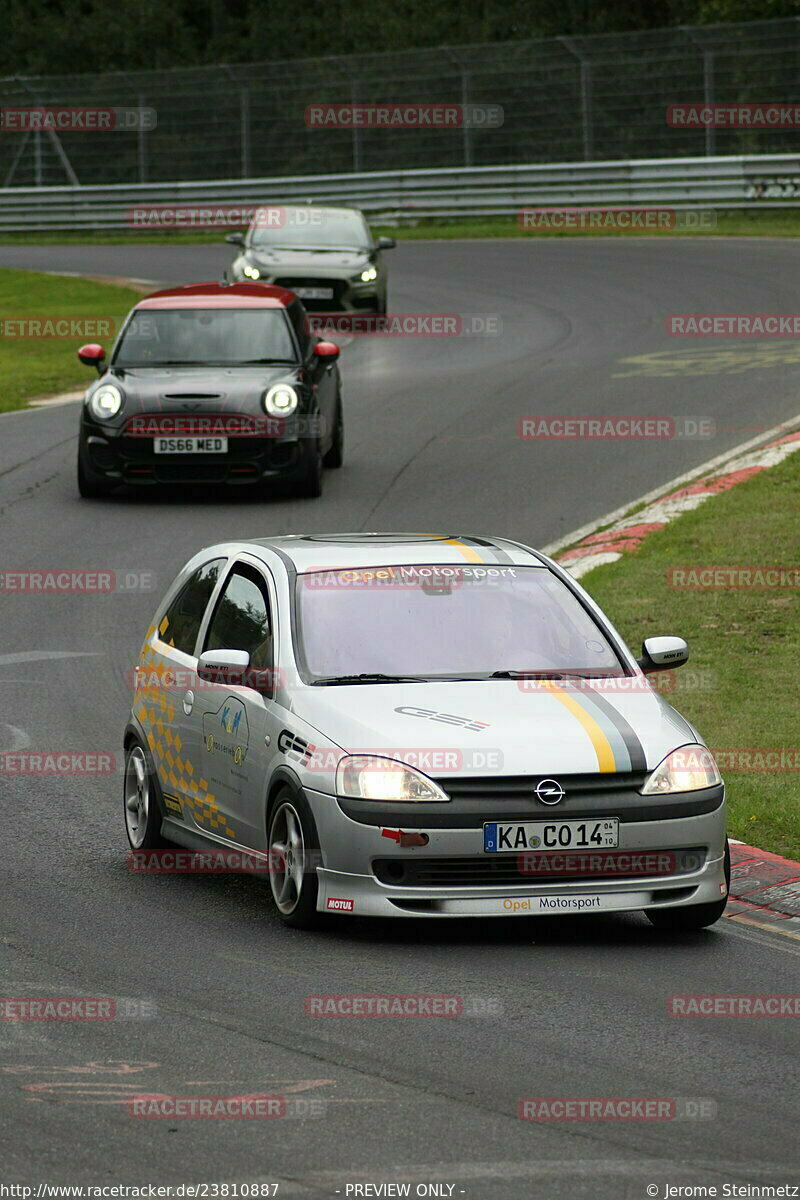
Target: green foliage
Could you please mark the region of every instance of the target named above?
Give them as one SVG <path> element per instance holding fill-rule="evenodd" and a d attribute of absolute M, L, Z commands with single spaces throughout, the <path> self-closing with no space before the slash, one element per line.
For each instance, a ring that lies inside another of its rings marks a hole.
<path fill-rule="evenodd" d="M 800 15 L 800 0 L 476 0 L 469 6 L 450 0 L 375 0 L 306 0 L 298 6 L 275 0 L 76 0 L 69 5 L 58 0 L 0 0 L 3 37 L 0 47 L 0 75 L 44 75 L 161 69 L 224 62 L 252 62 L 431 47 L 435 46 L 651 29 L 684 24 L 746 21 Z"/>
<path fill-rule="evenodd" d="M 93 371 L 79 363 L 75 353 L 82 343 L 99 340 L 110 353 L 115 334 L 128 311 L 141 297 L 137 291 L 90 280 L 4 269 L 0 271 L 0 322 L 19 322 L 37 318 L 59 320 L 102 321 L 113 334 L 107 337 L 83 335 L 79 326 L 74 337 L 22 337 L 6 335 L 0 340 L 0 413 L 25 407 L 28 399 L 88 386 L 94 377 Z"/>
<path fill-rule="evenodd" d="M 800 591 L 796 588 L 681 589 L 670 585 L 673 568 L 726 566 L 794 568 L 798 560 L 797 514 L 800 509 L 800 453 L 794 453 L 780 464 L 711 499 L 645 540 L 640 550 L 590 572 L 582 581 L 633 648 L 653 634 L 683 635 L 690 644 L 690 664 L 674 673 L 674 690 L 664 697 L 697 727 L 711 748 L 729 752 L 723 762 L 729 810 L 729 834 L 741 840 L 794 859 L 800 854 L 797 771 L 754 769 L 759 761 L 754 751 L 788 750 L 790 763 L 798 751 L 797 664 L 800 660 Z M 741 751 L 750 768 L 742 770 Z"/>

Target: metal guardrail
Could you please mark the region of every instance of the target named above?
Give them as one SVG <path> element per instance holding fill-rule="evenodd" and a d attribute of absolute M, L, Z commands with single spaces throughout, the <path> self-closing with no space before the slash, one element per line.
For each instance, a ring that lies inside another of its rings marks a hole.
<path fill-rule="evenodd" d="M 135 227 L 134 209 L 147 210 L 161 206 L 206 209 L 219 205 L 247 206 L 313 202 L 360 207 L 374 223 L 380 220 L 402 223 L 428 217 L 513 215 L 526 207 L 614 205 L 667 205 L 678 208 L 790 208 L 800 206 L 800 154 L 764 155 L 545 164 L 489 167 L 428 169 L 347 174 L 103 186 L 0 189 L 0 232 L 80 230 L 121 230 Z M 149 228 L 162 228 L 153 220 Z"/>

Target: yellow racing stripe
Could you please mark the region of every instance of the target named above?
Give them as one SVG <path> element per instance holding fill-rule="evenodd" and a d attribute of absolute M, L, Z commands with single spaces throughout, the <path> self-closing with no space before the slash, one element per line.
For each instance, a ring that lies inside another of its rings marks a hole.
<path fill-rule="evenodd" d="M 608 739 L 592 716 L 585 710 L 575 698 L 560 688 L 552 681 L 544 681 L 544 685 L 569 712 L 578 719 L 591 740 L 596 753 L 600 772 L 609 773 L 616 771 L 616 763 L 612 747 Z"/>
<path fill-rule="evenodd" d="M 462 554 L 467 561 L 475 563 L 482 563 L 484 560 L 478 552 L 473 548 L 467 546 L 457 539 L 437 538 L 447 544 L 456 547 Z"/>

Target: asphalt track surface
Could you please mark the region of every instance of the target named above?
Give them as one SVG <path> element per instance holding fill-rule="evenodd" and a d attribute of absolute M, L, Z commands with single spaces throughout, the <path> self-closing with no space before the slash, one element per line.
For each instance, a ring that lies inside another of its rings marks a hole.
<path fill-rule="evenodd" d="M 3 1182 L 81 1184 L 282 1183 L 277 1195 L 346 1196 L 352 1184 L 436 1184 L 453 1197 L 641 1197 L 674 1185 L 800 1185 L 796 1111 L 797 1024 L 790 1019 L 674 1019 L 666 1014 L 670 993 L 798 993 L 800 943 L 726 921 L 697 937 L 659 936 L 640 915 L 528 921 L 387 923 L 333 917 L 326 933 L 289 932 L 277 920 L 264 884 L 249 878 L 133 875 L 126 866 L 119 777 L 5 777 L 0 777 L 3 825 L 0 984 L 4 996 L 97 995 L 151 1002 L 157 1015 L 102 1023 L 0 1023 L 0 1108 Z M 503 334 L 483 338 L 358 339 L 342 353 L 347 430 L 347 466 L 327 477 L 323 499 L 124 495 L 102 503 L 80 502 L 75 490 L 76 406 L 0 416 L 0 524 L 4 568 L 97 567 L 154 573 L 157 589 L 106 596 L 2 596 L 0 749 L 118 752 L 130 694 L 126 679 L 159 596 L 183 561 L 205 544 L 238 536 L 373 529 L 499 533 L 541 546 L 797 413 L 800 367 L 789 343 L 670 339 L 663 324 L 669 312 L 795 311 L 800 245 L 775 241 L 615 241 L 411 243 L 394 252 L 391 306 L 396 311 L 499 315 Z M 216 277 L 229 259 L 226 247 L 100 247 L 0 248 L 0 265 L 180 282 Z M 713 438 L 642 442 L 518 441 L 516 419 L 531 416 L 703 416 L 718 426 Z M 714 1101 L 715 1118 L 658 1122 L 521 1122 L 516 1103 L 524 1096 L 694 1098 Z M 453 1019 L 309 1019 L 303 1001 L 311 993 L 425 993 L 478 997 L 497 1014 Z M 279 1093 L 295 1100 L 296 1115 L 278 1120 L 148 1120 L 129 1117 L 125 1101 L 139 1093 L 193 1095 Z M 324 1099 L 319 1116 L 301 1104 Z"/>

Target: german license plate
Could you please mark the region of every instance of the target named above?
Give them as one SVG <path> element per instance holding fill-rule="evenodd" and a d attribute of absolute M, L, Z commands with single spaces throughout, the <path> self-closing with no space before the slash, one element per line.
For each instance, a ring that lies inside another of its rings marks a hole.
<path fill-rule="evenodd" d="M 226 453 L 228 448 L 228 439 L 221 437 L 157 437 L 155 441 L 154 450 L 156 454 L 171 454 Z"/>
<path fill-rule="evenodd" d="M 301 299 L 316 300 L 326 300 L 333 299 L 334 293 L 333 288 L 297 287 L 292 289 L 297 297 Z"/>
<path fill-rule="evenodd" d="M 532 850 L 543 850 L 605 849 L 617 847 L 619 821 L 615 817 L 590 820 L 573 820 L 521 823 L 484 823 L 484 851 L 488 853 L 525 852 Z"/>

